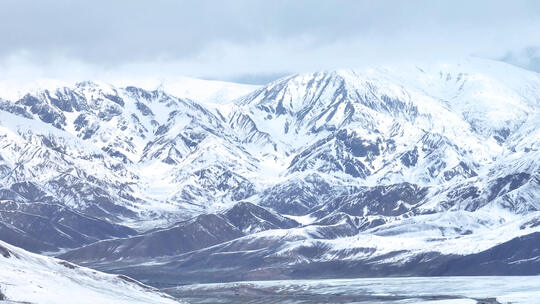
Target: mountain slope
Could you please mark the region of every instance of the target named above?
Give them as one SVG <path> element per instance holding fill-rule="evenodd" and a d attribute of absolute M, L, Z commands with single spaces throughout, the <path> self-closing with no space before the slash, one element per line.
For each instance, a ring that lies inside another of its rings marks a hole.
<path fill-rule="evenodd" d="M 60 204 L 35 202 L 28 202 L 0 201 L 0 234 L 3 240 L 17 246 L 23 247 L 33 251 L 57 251 L 61 249 L 78 247 L 104 239 L 130 236 L 136 234 L 135 230 L 97 218 L 83 215 Z"/>
<path fill-rule="evenodd" d="M 67 262 L 30 253 L 0 241 L 0 263 L 2 270 L 0 274 L 0 300 L 7 300 L 19 303 L 71 303 L 75 302 L 80 303 L 181 303 L 149 286 L 142 284 L 128 277 L 107 274 L 78 266 Z"/>
<path fill-rule="evenodd" d="M 388 270 L 400 264 L 412 266 L 403 274 L 426 273 L 433 269 L 428 263 L 413 270 L 419 260 L 432 261 L 434 266 L 455 255 L 475 255 L 513 239 L 538 231 L 540 184 L 540 75 L 498 62 L 473 58 L 452 64 L 427 64 L 318 72 L 285 77 L 233 100 L 213 101 L 220 106 L 172 95 L 164 88 L 147 90 L 133 86 L 119 87 L 97 82 L 32 90 L 15 100 L 0 101 L 0 198 L 12 204 L 33 204 L 54 205 L 93 220 L 97 233 L 81 241 L 82 227 L 74 227 L 74 243 L 65 257 L 105 269 L 154 271 L 171 265 L 171 277 L 199 268 L 226 274 L 229 267 L 256 274 L 256 269 L 268 269 L 268 277 L 279 277 L 285 268 L 304 273 L 328 271 L 314 265 L 382 265 Z M 35 244 L 26 239 L 34 234 L 23 225 L 10 224 L 24 217 L 3 217 L 3 239 L 21 238 L 21 245 L 39 251 L 67 246 Z M 130 226 L 138 235 L 116 235 L 112 225 Z M 48 227 L 59 227 L 52 215 L 44 214 Z M 140 259 L 150 259 L 153 265 L 140 265 Z M 199 235 L 204 241 L 199 244 L 192 240 Z"/>
<path fill-rule="evenodd" d="M 474 275 L 485 274 L 495 275 L 516 274 L 539 274 L 538 253 L 534 244 L 537 239 L 537 229 L 515 230 L 515 225 L 508 225 L 490 233 L 486 227 L 483 236 L 473 234 L 460 237 L 439 238 L 432 235 L 439 228 L 426 226 L 417 231 L 404 235 L 394 234 L 362 234 L 350 236 L 343 235 L 334 239 L 328 239 L 318 233 L 318 227 L 313 226 L 306 229 L 296 229 L 280 232 L 270 231 L 244 237 L 215 246 L 156 261 L 152 265 L 134 263 L 129 265 L 115 264 L 104 268 L 117 273 L 123 273 L 144 280 L 151 278 L 153 283 L 172 284 L 196 282 L 213 282 L 276 279 L 371 277 L 392 276 Z M 466 215 L 455 214 L 456 219 Z M 425 228 L 425 237 L 413 235 L 422 235 Z M 441 220 L 448 220 L 447 216 Z"/>
<path fill-rule="evenodd" d="M 294 221 L 284 217 L 258 206 L 245 202 L 240 202 L 222 214 L 204 214 L 187 221 L 180 222 L 170 227 L 152 230 L 132 237 L 111 239 L 98 242 L 64 253 L 60 257 L 64 259 L 86 263 L 98 263 L 102 265 L 146 261 L 150 259 L 167 257 L 208 247 L 231 240 L 236 239 L 244 235 L 260 231 L 275 229 L 287 229 L 300 225 Z"/>

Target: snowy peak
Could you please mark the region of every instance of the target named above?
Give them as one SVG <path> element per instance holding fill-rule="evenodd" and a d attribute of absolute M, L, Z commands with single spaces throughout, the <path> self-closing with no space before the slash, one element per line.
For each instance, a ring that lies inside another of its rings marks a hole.
<path fill-rule="evenodd" d="M 476 61 L 472 64 L 440 65 L 428 68 L 413 67 L 381 68 L 361 70 L 347 70 L 291 76 L 277 81 L 266 86 L 241 99 L 239 103 L 248 108 L 255 123 L 264 127 L 265 121 L 276 120 L 286 127 L 282 131 L 285 135 L 290 132 L 309 133 L 355 125 L 363 128 L 385 130 L 384 121 L 395 120 L 412 123 L 425 130 L 436 130 L 440 132 L 470 131 L 481 137 L 498 136 L 499 142 L 515 131 L 531 114 L 537 113 L 539 99 L 535 90 L 540 84 L 539 77 L 533 73 L 509 67 L 502 63 Z M 513 78 L 523 79 L 525 83 L 506 82 L 505 78 L 509 72 Z M 264 128 L 258 130 L 265 132 Z"/>
<path fill-rule="evenodd" d="M 234 100 L 213 100 L 214 104 L 169 93 L 166 86 L 149 90 L 136 86 L 116 87 L 93 81 L 47 90 L 31 90 L 20 99 L 0 102 L 0 200 L 1 230 L 32 250 L 74 249 L 64 256 L 110 268 L 114 260 L 127 264 L 147 258 L 176 258 L 171 265 L 184 275 L 194 274 L 186 261 L 212 269 L 223 269 L 250 256 L 250 266 L 265 267 L 269 257 L 296 270 L 312 263 L 343 261 L 412 265 L 416 259 L 446 259 L 448 255 L 475 254 L 516 237 L 537 231 L 539 184 L 539 75 L 495 63 L 476 60 L 450 65 L 402 66 L 314 73 L 285 77 Z M 50 219 L 43 227 L 51 232 L 46 244 L 36 238 L 37 227 L 26 224 L 39 217 Z M 72 224 L 82 217 L 93 227 L 100 227 L 98 234 Z M 133 271 L 152 269 L 153 265 L 137 265 Z M 72 236 L 78 242 L 69 242 L 62 233 Z M 47 206 L 38 210 L 28 207 L 32 204 Z"/>

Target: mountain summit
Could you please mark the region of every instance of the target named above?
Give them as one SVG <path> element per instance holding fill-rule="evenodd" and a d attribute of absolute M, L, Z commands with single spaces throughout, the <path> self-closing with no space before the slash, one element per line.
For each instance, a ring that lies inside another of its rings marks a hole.
<path fill-rule="evenodd" d="M 63 251 L 65 258 L 102 269 L 129 274 L 141 279 L 156 278 L 166 269 L 175 269 L 161 280 L 221 280 L 235 268 L 238 274 L 229 279 L 255 279 L 264 269 L 265 278 L 397 274 L 445 274 L 450 263 L 460 266 L 463 274 L 482 274 L 488 271 L 467 261 L 501 264 L 498 274 L 540 272 L 529 245 L 540 227 L 540 75 L 499 62 L 471 58 L 457 64 L 415 65 L 321 72 L 285 77 L 233 99 L 225 98 L 247 88 L 220 82 L 220 95 L 178 97 L 165 87 L 150 91 L 134 86 L 118 87 L 98 82 L 81 82 L 74 85 L 32 89 L 18 98 L 0 100 L 0 239 L 37 252 Z M 510 244 L 524 244 L 517 255 L 508 254 L 504 248 Z M 197 278 L 197 269 L 212 269 L 212 278 Z M 50 239 L 40 239 L 39 232 L 51 230 Z"/>

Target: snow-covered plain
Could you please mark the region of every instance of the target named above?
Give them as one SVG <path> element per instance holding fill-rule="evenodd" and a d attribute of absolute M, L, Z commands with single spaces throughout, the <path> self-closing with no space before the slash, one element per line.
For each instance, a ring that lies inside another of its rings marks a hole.
<path fill-rule="evenodd" d="M 369 303 L 392 304 L 404 303 L 435 304 L 466 304 L 485 303 L 489 304 L 502 303 L 523 304 L 540 303 L 540 277 L 536 276 L 529 277 L 437 277 L 417 278 L 419 277 L 340 280 L 305 280 L 281 281 L 240 282 L 221 284 L 211 284 L 189 285 L 166 289 L 165 291 L 182 299 L 188 300 L 192 303 L 248 303 L 259 304 L 266 303 L 293 304 L 308 303 L 312 304 L 333 303 Z"/>

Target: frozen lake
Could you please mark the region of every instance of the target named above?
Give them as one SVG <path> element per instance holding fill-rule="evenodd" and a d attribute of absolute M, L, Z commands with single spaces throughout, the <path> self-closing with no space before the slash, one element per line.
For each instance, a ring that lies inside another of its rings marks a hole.
<path fill-rule="evenodd" d="M 188 285 L 165 289 L 170 294 L 194 304 L 205 303 L 241 303 L 245 304 L 282 303 L 292 304 L 323 303 L 382 303 L 386 304 L 425 303 L 441 304 L 492 303 L 540 303 L 540 276 L 518 277 L 508 277 L 495 276 L 491 277 L 437 277 L 403 278 L 352 279 L 334 280 L 305 280 L 241 282 L 217 284 L 204 284 Z"/>

